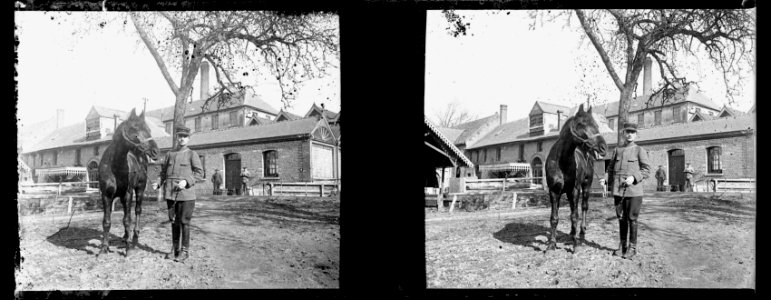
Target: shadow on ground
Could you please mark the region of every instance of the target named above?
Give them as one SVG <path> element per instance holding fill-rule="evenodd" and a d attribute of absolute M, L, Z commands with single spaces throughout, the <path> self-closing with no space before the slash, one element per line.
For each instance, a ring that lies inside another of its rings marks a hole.
<path fill-rule="evenodd" d="M 519 222 L 513 222 L 508 224 L 502 229 L 494 233 L 493 237 L 503 242 L 531 248 L 535 251 L 545 251 L 549 235 L 550 228 L 535 224 Z M 572 237 L 568 234 L 557 230 L 557 243 L 573 244 Z M 600 250 L 616 250 L 598 244 L 589 240 L 580 241 L 582 247 L 591 247 Z M 571 246 L 571 252 L 573 251 Z"/>
<path fill-rule="evenodd" d="M 75 227 L 63 227 L 53 234 L 47 237 L 46 240 L 54 245 L 85 252 L 90 255 L 96 255 L 95 250 L 99 249 L 99 245 L 102 237 L 102 231 L 96 230 L 91 228 Z M 109 233 L 109 240 L 110 252 L 115 252 L 119 249 L 125 249 L 126 246 L 123 238 Z M 143 250 L 152 253 L 156 253 L 161 254 L 165 253 L 144 245 L 140 241 L 134 249 Z M 97 243 L 91 243 L 92 240 L 97 240 Z"/>

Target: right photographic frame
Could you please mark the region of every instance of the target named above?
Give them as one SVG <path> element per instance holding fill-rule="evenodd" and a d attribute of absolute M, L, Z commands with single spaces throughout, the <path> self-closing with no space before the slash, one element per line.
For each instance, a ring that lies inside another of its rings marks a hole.
<path fill-rule="evenodd" d="M 756 8 L 741 9 L 435 10 L 426 11 L 424 131 L 425 256 L 427 288 L 545 289 L 558 288 L 703 288 L 756 289 L 756 281 L 756 15 Z"/>

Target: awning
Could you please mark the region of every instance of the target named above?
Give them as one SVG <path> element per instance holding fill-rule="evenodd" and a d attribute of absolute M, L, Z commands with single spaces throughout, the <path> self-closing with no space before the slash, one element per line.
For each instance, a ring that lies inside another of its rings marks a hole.
<path fill-rule="evenodd" d="M 528 163 L 500 163 L 502 164 L 479 165 L 479 171 L 526 171 L 528 172 L 532 169 Z"/>

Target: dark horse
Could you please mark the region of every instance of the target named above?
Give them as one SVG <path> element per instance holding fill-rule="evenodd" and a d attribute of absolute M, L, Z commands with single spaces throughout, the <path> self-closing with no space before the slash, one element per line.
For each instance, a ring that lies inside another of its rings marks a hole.
<path fill-rule="evenodd" d="M 159 149 L 156 143 L 152 138 L 150 130 L 145 122 L 144 111 L 138 117 L 132 108 L 129 118 L 121 123 L 116 129 L 111 143 L 104 152 L 99 165 L 99 183 L 103 207 L 103 234 L 100 252 L 96 255 L 109 252 L 109 242 L 108 238 L 111 225 L 112 202 L 119 197 L 124 211 L 123 223 L 125 232 L 123 237 L 126 243 L 126 256 L 129 256 L 129 248 L 133 248 L 138 242 L 138 235 L 141 228 L 140 218 L 142 210 L 141 206 L 147 181 L 146 173 L 148 161 L 158 159 Z M 132 222 L 130 198 L 134 195 L 135 201 L 136 224 Z"/>
<path fill-rule="evenodd" d="M 566 120 L 558 139 L 552 147 L 546 159 L 546 176 L 551 206 L 551 215 L 550 219 L 551 229 L 547 250 L 554 250 L 556 246 L 556 230 L 559 220 L 558 216 L 559 202 L 562 193 L 566 194 L 571 210 L 571 219 L 572 225 L 571 234 L 574 246 L 573 253 L 576 253 L 579 245 L 576 235 L 578 226 L 580 226 L 580 239 L 584 241 L 586 226 L 586 215 L 588 208 L 589 189 L 592 183 L 594 159 L 600 159 L 605 155 L 607 147 L 605 140 L 599 132 L 598 126 L 591 113 L 591 108 L 584 112 L 582 103 L 576 115 Z M 579 211 L 577 207 L 578 197 L 582 197 L 582 218 L 579 219 Z"/>

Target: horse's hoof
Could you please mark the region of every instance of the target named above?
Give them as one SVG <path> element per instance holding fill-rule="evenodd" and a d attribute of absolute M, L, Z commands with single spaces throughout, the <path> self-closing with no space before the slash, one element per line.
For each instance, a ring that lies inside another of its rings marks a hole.
<path fill-rule="evenodd" d="M 549 242 L 547 245 L 547 247 L 545 251 L 554 250 L 556 250 L 556 243 L 554 242 Z"/>

